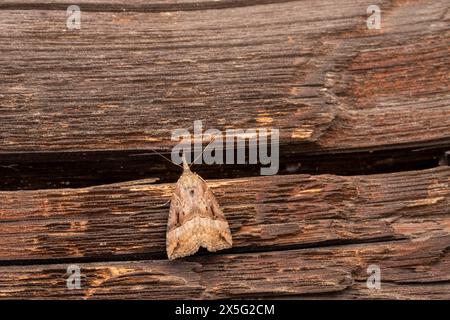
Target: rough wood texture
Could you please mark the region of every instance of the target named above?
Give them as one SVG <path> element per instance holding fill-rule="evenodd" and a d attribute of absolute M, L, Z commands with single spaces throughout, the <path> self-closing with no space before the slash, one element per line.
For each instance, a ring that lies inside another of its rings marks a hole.
<path fill-rule="evenodd" d="M 428 236 L 450 235 L 450 169 L 446 167 L 422 171 L 366 176 L 340 177 L 327 175 L 319 176 L 298 175 L 207 181 L 220 204 L 229 223 L 233 237 L 233 252 L 260 250 L 270 250 L 295 246 L 316 246 L 327 243 L 352 243 L 364 241 L 406 239 Z M 158 206 L 170 199 L 175 184 L 150 185 L 146 180 L 78 189 L 63 189 L 36 191 L 0 192 L 2 207 L 0 211 L 0 260 L 67 258 L 81 257 L 109 259 L 114 255 L 139 254 L 149 257 L 165 258 L 165 235 L 169 208 Z"/>
<path fill-rule="evenodd" d="M 367 1 L 340 0 L 280 2 L 263 5 L 250 1 L 248 6 L 230 9 L 163 12 L 82 12 L 82 30 L 75 32 L 65 30 L 66 14 L 64 10 L 0 10 L 0 31 L 8 37 L 0 42 L 1 57 L 0 152 L 77 150 L 170 149 L 171 129 L 192 127 L 194 120 L 204 119 L 206 127 L 219 129 L 261 127 L 280 128 L 282 143 L 308 144 L 298 152 L 321 150 L 377 149 L 399 145 L 423 146 L 438 143 L 450 144 L 450 119 L 448 21 L 448 3 L 444 1 L 371 1 L 383 8 L 383 31 L 366 30 Z M 164 5 L 178 7 L 176 1 Z"/>
<path fill-rule="evenodd" d="M 414 241 L 404 241 L 373 244 L 260 253 L 240 254 L 230 254 L 188 258 L 185 262 L 167 261 L 115 262 L 80 264 L 82 275 L 82 290 L 68 290 L 66 286 L 66 271 L 68 264 L 7 267 L 0 267 L 0 297 L 55 298 L 145 298 L 162 299 L 166 298 L 193 299 L 231 298 L 279 296 L 312 297 L 320 293 L 322 298 L 334 297 L 339 294 L 349 297 L 368 298 L 432 298 L 449 299 L 450 265 L 450 236 Z M 371 290 L 364 286 L 367 276 L 367 267 L 372 264 L 378 264 L 382 271 L 382 286 L 386 286 L 387 290 Z"/>
<path fill-rule="evenodd" d="M 425 298 L 450 299 L 450 171 L 446 151 L 450 150 L 450 96 L 449 3 L 444 0 L 374 0 L 382 9 L 382 30 L 366 29 L 367 0 L 314 0 L 297 1 L 275 0 L 80 0 L 82 28 L 78 31 L 66 31 L 66 10 L 70 0 L 9 0 L 0 2 L 0 254 L 0 298 L 256 298 Z M 256 177 L 258 166 L 194 166 L 210 185 L 227 218 L 233 237 L 233 248 L 214 254 L 203 253 L 186 259 L 166 261 L 165 236 L 168 208 L 159 206 L 171 197 L 175 182 L 180 172 L 155 155 L 141 155 L 152 148 L 168 153 L 175 142 L 170 139 L 173 128 L 189 128 L 201 118 L 205 128 L 280 128 L 280 176 Z M 72 263 L 82 266 L 82 290 L 66 289 L 66 267 Z M 371 290 L 366 287 L 367 268 L 372 263 L 381 267 L 382 290 Z"/>

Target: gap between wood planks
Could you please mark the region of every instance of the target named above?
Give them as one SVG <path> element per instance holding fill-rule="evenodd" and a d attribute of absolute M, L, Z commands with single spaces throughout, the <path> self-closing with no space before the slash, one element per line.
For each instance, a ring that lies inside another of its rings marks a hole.
<path fill-rule="evenodd" d="M 122 151 L 102 151 L 14 153 L 0 153 L 0 190 L 29 190 L 85 187 L 150 178 L 154 178 L 156 183 L 176 182 L 181 173 L 181 169 L 160 156 L 148 150 L 124 150 Z M 393 149 L 370 150 L 366 151 L 301 154 L 301 146 L 281 145 L 280 150 L 280 166 L 278 174 L 312 174 L 355 175 L 399 172 L 432 168 L 441 165 L 448 165 L 448 152 L 450 145 L 438 145 L 434 146 L 430 144 L 426 147 L 409 147 Z M 195 164 L 193 170 L 199 174 L 205 179 L 223 179 L 253 177 L 260 175 L 260 165 L 233 164 L 229 165 L 215 165 Z M 166 157 L 170 158 L 170 152 L 162 152 Z"/>
<path fill-rule="evenodd" d="M 129 1 L 119 0 L 107 1 L 103 0 L 80 0 L 75 3 L 84 11 L 93 12 L 159 12 L 182 11 L 192 11 L 234 8 L 268 4 L 272 4 L 299 1 L 297 0 L 233 0 L 187 1 L 183 2 L 177 1 L 156 1 L 134 0 Z M 46 1 L 42 0 L 13 0 L 0 3 L 0 10 L 66 10 L 68 6 L 74 4 L 73 0 Z"/>

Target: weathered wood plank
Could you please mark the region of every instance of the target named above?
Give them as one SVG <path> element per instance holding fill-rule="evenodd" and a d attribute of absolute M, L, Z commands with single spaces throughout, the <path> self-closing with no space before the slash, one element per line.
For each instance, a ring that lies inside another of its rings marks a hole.
<path fill-rule="evenodd" d="M 81 0 L 76 3 L 85 11 L 99 11 L 103 12 L 126 11 L 164 12 L 171 11 L 181 11 L 202 10 L 219 9 L 250 6 L 264 4 L 288 2 L 293 0 L 162 0 L 106 0 Z M 64 10 L 74 2 L 70 0 L 8 0 L 0 3 L 0 9 L 19 9 L 34 10 L 38 9 L 51 10 Z"/>
<path fill-rule="evenodd" d="M 373 1 L 382 7 L 382 31 L 368 31 L 365 25 L 367 1 L 186 0 L 151 1 L 137 0 L 81 0 L 82 28 L 79 32 L 65 30 L 67 0 L 12 0 L 0 2 L 0 184 L 21 187 L 31 181 L 30 188 L 40 187 L 35 178 L 50 167 L 56 172 L 39 183 L 48 186 L 61 185 L 69 173 L 71 181 L 99 181 L 94 175 L 126 180 L 157 176 L 170 165 L 137 155 L 153 147 L 167 153 L 175 143 L 169 139 L 174 128 L 191 128 L 194 120 L 203 119 L 207 128 L 280 128 L 282 173 L 321 170 L 335 166 L 348 173 L 359 163 L 365 167 L 396 168 L 413 156 L 409 169 L 440 161 L 445 166 L 444 151 L 450 147 L 449 8 L 447 1 Z M 153 184 L 153 178 L 87 188 L 0 192 L 0 278 L 0 298 L 237 298 L 241 297 L 332 298 L 450 298 L 450 168 L 348 177 L 333 175 L 293 175 L 233 179 L 233 166 L 219 172 L 222 179 L 209 181 L 229 220 L 235 243 L 231 250 L 169 262 L 165 258 L 165 231 L 168 207 L 157 207 L 169 199 L 174 184 Z M 82 269 L 82 291 L 66 290 L 66 267 L 76 262 Z M 365 286 L 367 265 L 376 264 L 382 268 L 382 290 L 370 290 Z M 246 167 L 248 176 L 258 168 Z M 142 163 L 151 163 L 147 172 Z"/>
<path fill-rule="evenodd" d="M 448 271 L 450 267 L 450 237 L 429 238 L 412 241 L 405 241 L 334 247 L 247 254 L 223 254 L 205 257 L 192 257 L 185 260 L 124 262 L 85 263 L 79 264 L 81 271 L 81 290 L 68 290 L 66 286 L 68 264 L 0 267 L 0 298 L 91 298 L 166 299 L 170 298 L 189 299 L 239 298 L 272 297 L 288 296 L 314 298 L 317 293 L 323 298 L 351 297 L 356 298 L 419 298 L 432 297 L 436 299 L 450 299 L 449 287 L 450 275 Z M 381 290 L 369 289 L 364 285 L 368 277 L 367 266 L 377 264 L 381 271 Z M 417 289 L 418 285 L 424 286 L 418 293 Z"/>
<path fill-rule="evenodd" d="M 450 117 L 448 23 L 448 3 L 444 1 L 375 1 L 383 10 L 382 31 L 367 30 L 365 25 L 367 1 L 344 0 L 340 1 L 322 0 L 318 1 L 297 1 L 215 10 L 163 12 L 82 12 L 82 30 L 75 32 L 65 30 L 66 12 L 62 10 L 0 10 L 1 49 L 0 118 L 0 152 L 149 149 L 154 148 L 169 150 L 174 143 L 170 138 L 173 128 L 191 128 L 194 120 L 203 119 L 206 127 L 219 129 L 261 127 L 280 128 L 282 143 L 295 143 L 298 154 L 321 150 L 371 150 L 402 145 L 417 146 L 450 145 Z"/>
<path fill-rule="evenodd" d="M 227 217 L 233 236 L 234 247 L 230 252 L 236 252 L 322 245 L 328 243 L 347 243 L 385 239 L 412 239 L 425 236 L 444 236 L 450 234 L 450 167 L 442 167 L 428 170 L 376 175 L 344 177 L 328 175 L 294 175 L 208 181 Z M 124 183 L 76 189 L 0 192 L 0 260 L 73 258 L 77 257 L 109 259 L 116 255 L 133 254 L 165 259 L 165 236 L 168 208 L 158 206 L 169 200 L 174 184 L 151 185 L 148 179 Z"/>

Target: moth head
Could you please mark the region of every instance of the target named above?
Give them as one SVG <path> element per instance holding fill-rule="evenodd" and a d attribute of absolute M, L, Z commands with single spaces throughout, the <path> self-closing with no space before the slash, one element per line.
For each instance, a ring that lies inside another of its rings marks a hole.
<path fill-rule="evenodd" d="M 185 199 L 193 199 L 197 197 L 197 198 L 204 194 L 205 190 L 205 186 L 203 182 L 197 175 L 197 174 L 190 172 L 185 172 L 180 178 L 179 183 L 180 187 L 180 191 Z"/>
<path fill-rule="evenodd" d="M 211 201 L 208 196 L 208 187 L 203 179 L 195 173 L 191 171 L 186 159 L 184 152 L 182 157 L 183 165 L 183 172 L 177 183 L 177 189 L 176 200 L 181 206 L 181 212 L 179 216 L 179 221 L 183 221 L 185 218 L 189 219 L 192 215 L 208 216 L 212 216 Z"/>
<path fill-rule="evenodd" d="M 184 153 L 182 155 L 183 171 L 190 171 L 190 168 L 188 164 Z"/>

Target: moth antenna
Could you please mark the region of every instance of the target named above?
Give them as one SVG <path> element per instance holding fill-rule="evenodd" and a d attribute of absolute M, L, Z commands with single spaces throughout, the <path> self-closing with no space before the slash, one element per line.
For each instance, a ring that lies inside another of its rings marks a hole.
<path fill-rule="evenodd" d="M 9 165 L 0 165 L 0 167 L 13 170 L 16 171 L 20 171 L 16 168 L 14 168 L 18 165 L 16 164 L 13 164 Z"/>
<path fill-rule="evenodd" d="M 184 167 L 180 165 L 175 163 L 170 159 L 165 156 L 154 149 L 149 149 L 154 153 L 152 154 L 156 154 L 160 156 L 169 162 L 170 162 L 175 165 L 181 168 L 183 168 Z M 133 154 L 129 156 L 140 156 L 149 155 L 152 153 L 142 153 L 140 154 Z"/>
<path fill-rule="evenodd" d="M 211 144 L 212 143 L 213 143 L 216 137 L 216 135 L 214 135 L 211 140 L 202 151 L 194 160 L 189 166 L 189 168 L 202 156 L 204 152 Z"/>

